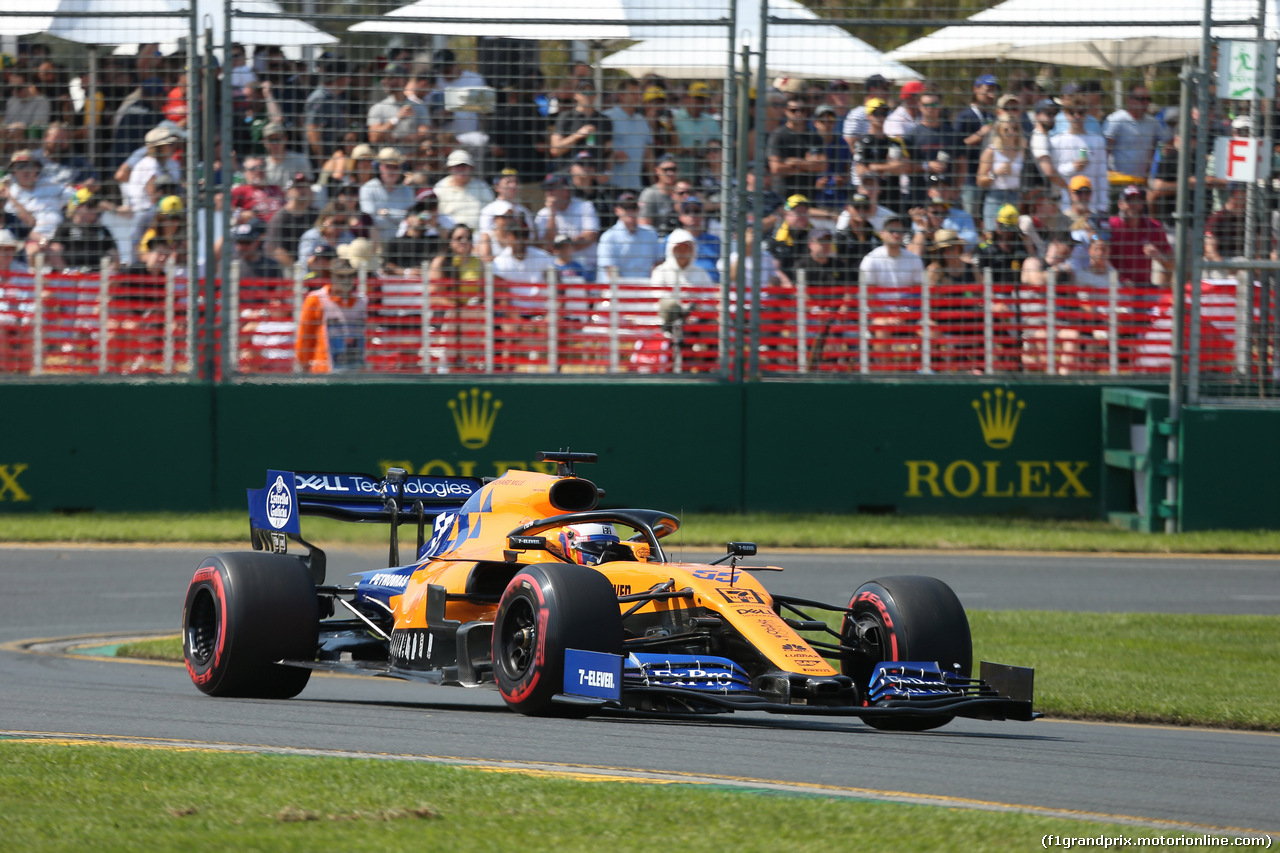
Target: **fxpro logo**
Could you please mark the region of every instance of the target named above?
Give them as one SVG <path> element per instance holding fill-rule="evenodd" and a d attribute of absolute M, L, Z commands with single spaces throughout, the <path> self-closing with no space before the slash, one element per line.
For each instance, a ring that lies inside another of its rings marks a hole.
<path fill-rule="evenodd" d="M 1081 460 L 1005 459 L 956 459 L 946 463 L 935 460 L 919 459 L 904 461 L 907 471 L 906 498 L 949 497 L 958 498 L 1092 498 L 1081 478 L 1089 463 Z M 1012 446 L 1027 403 L 1011 391 L 998 387 L 994 392 L 987 391 L 971 402 L 985 445 L 1002 452 Z"/>

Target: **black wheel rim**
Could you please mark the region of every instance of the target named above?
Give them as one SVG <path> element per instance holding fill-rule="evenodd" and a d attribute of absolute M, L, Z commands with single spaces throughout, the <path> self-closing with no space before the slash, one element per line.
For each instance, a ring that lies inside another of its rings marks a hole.
<path fill-rule="evenodd" d="M 533 664 L 537 643 L 537 615 L 532 603 L 528 598 L 521 596 L 511 601 L 504 619 L 500 641 L 501 664 L 505 672 L 513 678 L 518 679 L 526 673 Z"/>
<path fill-rule="evenodd" d="M 846 659 L 853 665 L 853 670 L 847 673 L 862 681 L 869 677 L 875 665 L 888 659 L 886 629 L 881 619 L 875 614 L 866 611 L 854 614 L 845 643 L 858 649 Z"/>
<path fill-rule="evenodd" d="M 187 653 L 191 661 L 198 666 L 203 666 L 209 663 L 212 658 L 217 641 L 218 627 L 217 610 L 212 593 L 207 589 L 200 589 L 193 598 L 188 612 L 186 634 Z"/>

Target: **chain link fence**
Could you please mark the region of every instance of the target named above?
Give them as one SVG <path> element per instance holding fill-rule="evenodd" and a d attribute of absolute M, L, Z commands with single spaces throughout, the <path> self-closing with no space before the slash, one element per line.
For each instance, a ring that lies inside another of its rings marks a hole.
<path fill-rule="evenodd" d="M 1063 11 L 1024 1 L 906 3 L 887 10 L 863 0 L 717 0 L 558 0 L 532 8 L 491 0 L 448 9 L 433 5 L 165 1 L 48 3 L 0 15 L 6 94 L 3 134 L 4 230 L 0 234 L 0 369 L 6 375 L 172 374 L 222 379 L 321 373 L 688 373 L 712 378 L 1024 375 L 1158 379 L 1185 372 L 1191 401 L 1274 402 L 1277 390 L 1276 197 L 1270 176 L 1273 100 L 1254 84 L 1275 80 L 1274 61 L 1219 98 L 1203 65 L 1202 3 L 1077 4 Z M 1251 2 L 1214 2 L 1210 59 L 1276 29 Z M 1222 178 L 1248 146 L 1252 180 Z"/>

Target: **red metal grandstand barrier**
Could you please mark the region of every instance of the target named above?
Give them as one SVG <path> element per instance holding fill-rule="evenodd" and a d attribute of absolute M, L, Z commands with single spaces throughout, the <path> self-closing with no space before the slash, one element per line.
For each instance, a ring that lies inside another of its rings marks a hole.
<path fill-rule="evenodd" d="M 942 285 L 907 294 L 882 288 L 763 288 L 759 301 L 755 341 L 761 375 L 1022 374 L 1087 376 L 1164 375 L 1169 369 L 1173 295 L 1146 287 L 1082 288 L 1076 285 L 986 285 Z M 421 276 L 367 277 L 363 286 L 368 301 L 367 372 L 389 374 L 475 373 L 714 374 L 720 369 L 722 316 L 719 285 L 682 289 L 678 296 L 645 280 L 530 283 L 491 278 L 477 282 L 437 281 L 425 285 Z M 193 332 L 202 321 L 188 299 L 186 281 L 178 277 L 8 274 L 0 278 L 0 372 L 8 374 L 181 375 L 193 373 Z M 288 279 L 243 279 L 230 295 L 238 321 L 224 330 L 238 375 L 296 374 L 294 344 L 304 285 Z M 1240 285 L 1233 281 L 1205 281 L 1200 289 L 1199 366 L 1206 373 L 1249 372 L 1267 353 L 1239 352 L 1234 341 L 1239 323 L 1262 315 L 1262 289 L 1254 284 L 1248 305 L 1237 306 Z M 730 302 L 728 339 L 733 347 L 736 304 Z M 1190 322 L 1183 350 L 1191 351 Z"/>

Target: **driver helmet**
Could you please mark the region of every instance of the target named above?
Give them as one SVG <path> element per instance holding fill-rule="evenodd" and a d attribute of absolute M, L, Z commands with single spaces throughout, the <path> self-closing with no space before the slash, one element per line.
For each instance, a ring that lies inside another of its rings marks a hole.
<path fill-rule="evenodd" d="M 568 558 L 578 564 L 592 566 L 600 564 L 609 544 L 621 542 L 613 525 L 609 523 L 585 523 L 566 527 L 559 535 L 559 542 Z"/>

